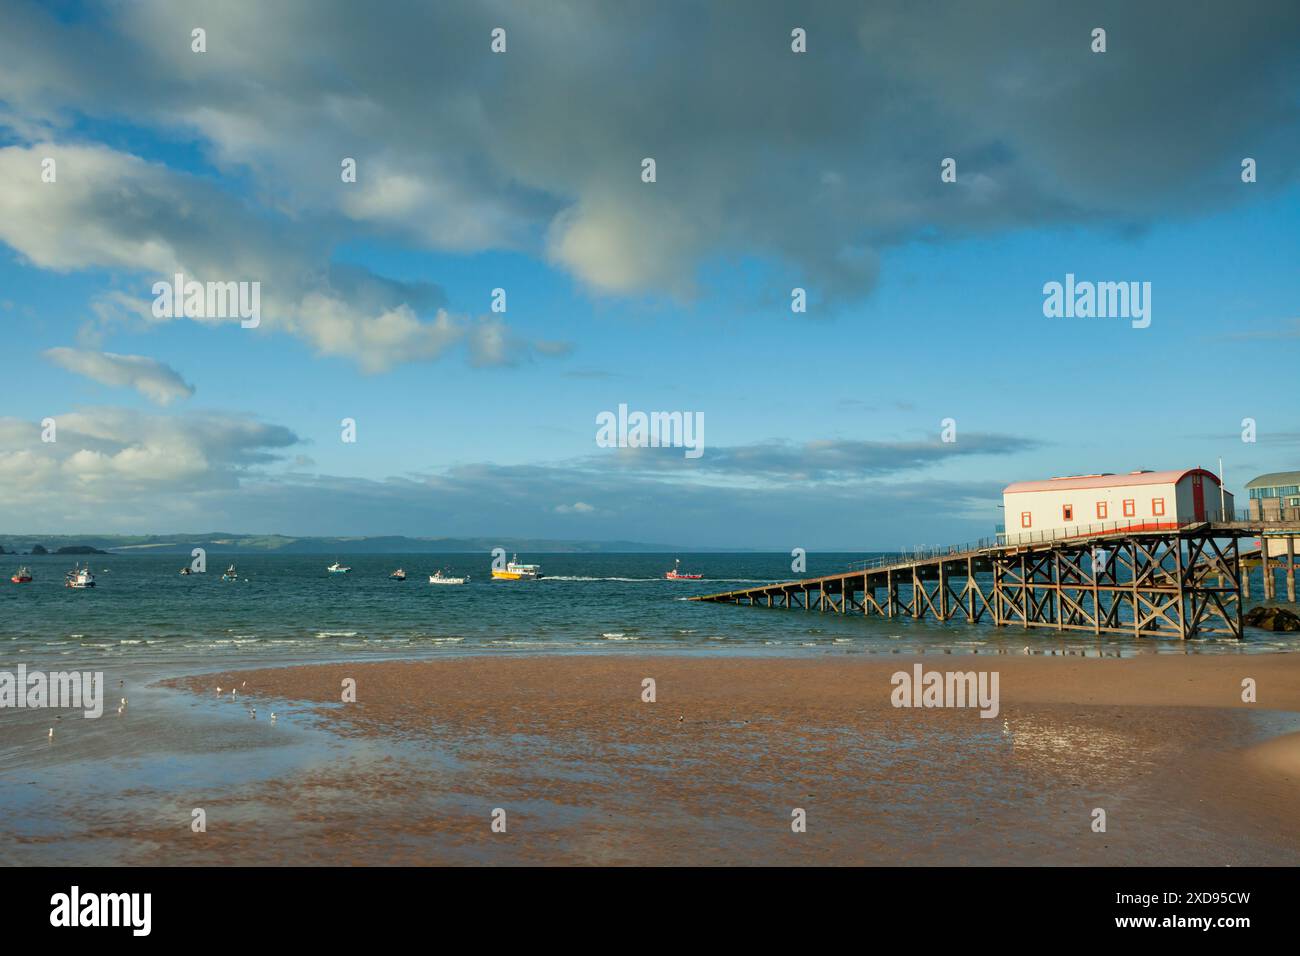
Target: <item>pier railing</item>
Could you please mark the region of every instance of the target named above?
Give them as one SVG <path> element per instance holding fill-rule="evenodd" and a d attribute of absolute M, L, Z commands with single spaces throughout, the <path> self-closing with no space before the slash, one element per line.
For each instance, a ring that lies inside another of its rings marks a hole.
<path fill-rule="evenodd" d="M 847 570 L 856 572 L 909 565 L 945 557 L 961 557 L 990 550 L 1086 538 L 1094 538 L 1112 534 L 1155 532 L 1161 533 L 1174 532 L 1216 524 L 1224 524 L 1264 529 L 1274 526 L 1289 527 L 1300 523 L 1300 513 L 1293 517 L 1262 518 L 1252 517 L 1249 511 L 1242 509 L 1221 516 L 1216 514 L 1208 520 L 1172 521 L 1133 518 L 1115 521 L 1080 524 L 1049 530 L 1009 532 L 960 544 L 937 546 L 924 546 L 884 554 L 849 564 Z"/>

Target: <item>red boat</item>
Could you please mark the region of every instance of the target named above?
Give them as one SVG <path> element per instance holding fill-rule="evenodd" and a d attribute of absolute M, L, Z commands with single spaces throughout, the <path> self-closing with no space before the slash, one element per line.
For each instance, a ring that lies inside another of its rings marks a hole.
<path fill-rule="evenodd" d="M 674 568 L 665 573 L 665 578 L 669 580 L 697 580 L 702 579 L 702 574 L 696 574 L 682 573 L 680 570 L 680 559 L 676 559 Z"/>
<path fill-rule="evenodd" d="M 23 567 L 11 577 L 11 582 L 17 584 L 32 582 L 33 578 L 27 567 Z"/>

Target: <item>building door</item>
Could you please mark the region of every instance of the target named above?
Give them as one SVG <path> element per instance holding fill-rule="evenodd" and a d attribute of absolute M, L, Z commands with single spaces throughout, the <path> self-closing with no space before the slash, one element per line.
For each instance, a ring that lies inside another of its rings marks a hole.
<path fill-rule="evenodd" d="M 1192 478 L 1193 503 L 1194 507 L 1194 520 L 1199 521 L 1204 521 L 1206 517 L 1205 506 L 1203 480 L 1203 476 L 1199 474 L 1194 474 Z"/>

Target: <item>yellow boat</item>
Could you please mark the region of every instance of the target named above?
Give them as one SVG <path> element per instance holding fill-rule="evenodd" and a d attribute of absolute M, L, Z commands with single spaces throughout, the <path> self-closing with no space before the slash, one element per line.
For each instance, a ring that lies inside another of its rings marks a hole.
<path fill-rule="evenodd" d="M 534 580 L 541 577 L 540 565 L 524 564 L 519 564 L 515 554 L 504 570 L 495 568 L 492 569 L 492 578 L 500 580 Z"/>

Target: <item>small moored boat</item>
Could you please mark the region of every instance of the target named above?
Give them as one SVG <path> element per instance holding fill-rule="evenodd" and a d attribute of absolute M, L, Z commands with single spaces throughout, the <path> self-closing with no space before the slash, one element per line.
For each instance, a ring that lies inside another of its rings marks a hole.
<path fill-rule="evenodd" d="M 429 583 L 443 585 L 458 585 L 467 583 L 469 579 L 468 575 L 461 577 L 454 577 L 444 576 L 440 569 L 433 574 L 429 576 Z"/>
<path fill-rule="evenodd" d="M 238 581 L 238 573 L 234 564 L 232 564 L 222 576 L 221 580 L 226 581 Z"/>
<path fill-rule="evenodd" d="M 335 574 L 350 573 L 352 568 L 341 564 L 337 560 L 327 568 L 327 573 Z"/>
<path fill-rule="evenodd" d="M 405 570 L 399 568 L 389 575 L 389 579 L 399 581 L 405 581 L 407 576 Z"/>
<path fill-rule="evenodd" d="M 23 565 L 15 574 L 11 576 L 11 582 L 17 584 L 28 583 L 32 582 L 33 578 L 28 568 Z"/>
<path fill-rule="evenodd" d="M 179 574 L 183 576 L 190 576 L 193 572 L 192 568 L 187 565 L 180 569 Z"/>
<path fill-rule="evenodd" d="M 70 588 L 79 589 L 95 588 L 95 580 L 94 575 L 90 572 L 88 565 L 84 567 L 75 567 L 65 575 L 65 586 Z"/>

